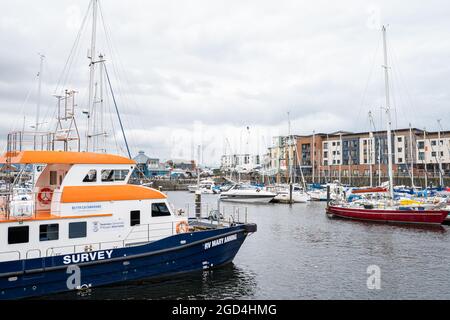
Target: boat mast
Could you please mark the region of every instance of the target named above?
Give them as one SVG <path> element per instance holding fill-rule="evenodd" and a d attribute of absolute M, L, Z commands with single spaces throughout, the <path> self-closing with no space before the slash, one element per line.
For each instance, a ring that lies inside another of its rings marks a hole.
<path fill-rule="evenodd" d="M 425 189 L 429 188 L 428 187 L 427 174 L 428 176 L 427 171 L 427 167 L 426 158 L 424 154 L 424 161 L 423 159 L 424 165 L 424 173 L 425 185 Z M 426 144 L 426 128 L 424 128 L 424 147 Z"/>
<path fill-rule="evenodd" d="M 92 28 L 91 44 L 90 53 L 88 57 L 90 60 L 90 77 L 89 84 L 88 117 L 88 125 L 86 139 L 86 151 L 89 152 L 89 141 L 91 137 L 90 132 L 91 121 L 91 117 L 94 106 L 94 101 L 93 97 L 94 91 L 95 62 L 96 53 L 95 49 L 96 41 L 96 34 L 97 14 L 98 0 L 92 0 L 93 15 Z"/>
<path fill-rule="evenodd" d="M 412 132 L 412 127 L 410 122 L 409 125 L 409 130 L 410 148 L 410 156 L 411 174 L 411 187 L 414 188 L 414 171 L 413 162 L 414 164 L 413 157 L 413 149 Z"/>
<path fill-rule="evenodd" d="M 340 133 L 340 149 L 339 151 L 340 155 L 339 159 L 338 176 L 339 184 L 341 184 L 341 165 L 343 156 L 342 149 L 343 151 L 342 140 L 342 133 Z M 320 181 L 319 182 L 320 184 Z"/>
<path fill-rule="evenodd" d="M 390 105 L 389 87 L 388 64 L 387 50 L 386 33 L 386 28 L 384 25 L 382 28 L 383 37 L 384 53 L 384 64 L 383 68 L 385 69 L 385 84 L 386 104 L 387 126 L 387 136 L 388 158 L 388 168 L 389 184 L 390 198 L 393 199 L 394 197 L 393 189 L 392 156 L 391 124 Z"/>
<path fill-rule="evenodd" d="M 40 58 L 40 67 L 38 75 L 38 92 L 36 110 L 36 118 L 35 129 L 34 146 L 34 150 L 38 149 L 37 148 L 37 143 L 36 141 L 37 137 L 40 118 L 40 114 L 41 94 L 41 87 L 43 71 L 43 65 L 45 57 L 43 54 L 39 54 Z"/>
<path fill-rule="evenodd" d="M 442 120 L 440 119 L 437 120 L 439 128 L 438 131 L 438 144 L 437 142 L 438 148 L 437 147 L 438 152 L 438 156 L 439 174 L 439 186 L 442 187 L 443 185 L 443 174 L 441 154 L 441 148 L 442 150 L 441 143 L 441 131 L 442 127 L 440 121 Z M 443 144 L 442 145 L 443 147 Z"/>
<path fill-rule="evenodd" d="M 369 119 L 370 125 L 369 125 L 370 128 L 368 146 L 368 159 L 369 167 L 370 183 L 370 187 L 374 186 L 373 185 L 373 172 L 372 165 L 374 157 L 373 142 L 373 134 L 372 129 L 370 126 L 371 125 L 375 126 L 374 125 L 372 113 L 373 112 L 369 111 Z"/>
<path fill-rule="evenodd" d="M 312 145 L 313 145 L 312 148 L 312 182 L 314 185 L 315 181 L 315 130 L 313 130 Z"/>

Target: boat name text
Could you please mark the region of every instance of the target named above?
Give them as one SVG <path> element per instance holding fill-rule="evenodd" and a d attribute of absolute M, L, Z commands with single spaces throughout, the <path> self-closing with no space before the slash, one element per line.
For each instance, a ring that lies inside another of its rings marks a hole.
<path fill-rule="evenodd" d="M 235 240 L 237 240 L 237 234 L 234 234 L 232 235 L 214 240 L 211 241 L 204 244 L 204 249 L 206 250 L 216 246 L 221 245 L 228 242 Z"/>

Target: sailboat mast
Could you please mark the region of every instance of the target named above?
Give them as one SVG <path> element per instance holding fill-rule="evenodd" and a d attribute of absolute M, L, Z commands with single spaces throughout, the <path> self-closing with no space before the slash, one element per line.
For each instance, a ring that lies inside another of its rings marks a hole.
<path fill-rule="evenodd" d="M 340 155 L 338 171 L 338 180 L 341 185 L 341 166 L 343 155 L 343 151 L 342 153 L 343 148 L 342 144 L 342 133 L 340 133 L 340 149 L 339 151 Z M 320 184 L 320 179 L 319 182 Z M 320 171 L 319 172 L 320 174 Z"/>
<path fill-rule="evenodd" d="M 438 149 L 438 157 L 439 175 L 439 186 L 442 187 L 443 185 L 443 173 L 442 166 L 441 151 L 442 147 L 441 146 L 441 125 L 440 120 L 441 119 L 437 120 L 439 126 L 438 133 L 438 140 L 437 147 L 438 145 L 437 151 Z M 443 144 L 442 145 L 443 147 Z"/>
<path fill-rule="evenodd" d="M 41 94 L 41 89 L 43 70 L 43 65 L 45 57 L 44 55 L 40 54 L 40 67 L 38 77 L 38 92 L 36 110 L 36 114 L 35 133 L 35 140 L 34 147 L 35 151 L 37 147 L 36 144 L 37 134 L 39 130 L 40 118 L 40 114 Z"/>
<path fill-rule="evenodd" d="M 409 130 L 410 148 L 410 157 L 411 175 L 411 187 L 414 188 L 414 169 L 413 162 L 414 164 L 413 157 L 413 149 L 412 132 L 412 127 L 410 122 L 409 125 Z"/>
<path fill-rule="evenodd" d="M 368 159 L 369 169 L 370 183 L 370 187 L 374 186 L 373 185 L 373 171 L 372 166 L 374 157 L 373 142 L 374 141 L 373 136 L 372 128 L 370 125 L 374 124 L 373 123 L 373 118 L 372 113 L 373 112 L 369 111 L 369 116 L 370 127 L 368 145 L 367 143 L 368 149 Z"/>
<path fill-rule="evenodd" d="M 91 121 L 91 117 L 94 106 L 94 101 L 93 97 L 94 93 L 94 84 L 95 68 L 96 46 L 95 48 L 96 42 L 97 12 L 98 4 L 98 0 L 92 0 L 93 15 L 92 28 L 91 45 L 89 57 L 90 61 L 90 71 L 89 90 L 88 111 L 89 109 L 88 118 L 88 124 L 86 140 L 86 151 L 89 151 L 89 141 L 91 137 L 90 133 Z"/>
<path fill-rule="evenodd" d="M 312 182 L 314 185 L 315 181 L 315 131 L 313 131 L 312 144 Z"/>
<path fill-rule="evenodd" d="M 425 155 L 423 160 L 424 164 L 424 175 L 425 189 L 429 188 L 428 187 L 428 185 L 427 176 L 428 176 L 427 171 L 427 167 L 426 158 Z M 424 137 L 423 135 L 424 143 L 424 147 L 426 144 L 426 128 L 425 127 L 423 131 L 424 133 Z"/>
<path fill-rule="evenodd" d="M 388 166 L 389 186 L 390 196 L 392 200 L 394 198 L 393 189 L 393 178 L 392 165 L 393 167 L 392 160 L 392 147 L 391 126 L 390 103 L 389 85 L 388 64 L 387 48 L 386 33 L 386 28 L 387 27 L 383 26 L 382 31 L 383 35 L 384 55 L 384 59 L 385 79 L 385 83 L 386 105 L 387 127 L 387 136 L 388 158 Z"/>

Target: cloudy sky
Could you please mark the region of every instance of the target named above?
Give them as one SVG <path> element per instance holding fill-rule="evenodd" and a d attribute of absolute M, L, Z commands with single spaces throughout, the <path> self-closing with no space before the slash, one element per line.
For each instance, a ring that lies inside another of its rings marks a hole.
<path fill-rule="evenodd" d="M 327 1 L 297 1 L 141 0 L 119 1 L 101 1 L 98 25 L 97 52 L 104 53 L 132 153 L 142 149 L 151 157 L 197 159 L 198 144 L 202 146 L 204 164 L 216 165 L 224 152 L 245 152 L 262 153 L 271 143 L 271 136 L 288 134 L 288 117 L 292 134 L 311 134 L 313 130 L 326 133 L 338 130 L 369 131 L 368 111 L 373 111 L 376 129 L 385 128 L 382 109 L 385 105 L 381 33 L 380 26 L 387 23 L 394 128 L 415 127 L 437 130 L 439 118 L 444 129 L 449 130 L 450 39 L 450 4 L 446 1 L 363 1 L 359 0 Z M 41 125 L 53 131 L 56 100 L 52 95 L 66 88 L 78 90 L 78 123 L 81 134 L 85 135 L 86 119 L 80 111 L 87 108 L 89 73 L 87 54 L 90 43 L 91 15 L 87 19 L 75 50 L 70 54 L 89 5 L 89 0 L 31 1 L 22 0 L 12 1 L 0 0 L 0 135 L 25 126 L 29 130 L 36 120 L 37 80 L 40 53 L 46 55 L 42 77 Z M 109 152 L 125 152 L 117 120 L 110 97 L 105 97 Z M 70 56 L 70 68 L 64 68 Z"/>

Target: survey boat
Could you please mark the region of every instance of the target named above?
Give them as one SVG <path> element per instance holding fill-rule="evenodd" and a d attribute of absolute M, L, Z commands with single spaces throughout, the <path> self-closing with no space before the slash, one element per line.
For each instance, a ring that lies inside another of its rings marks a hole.
<path fill-rule="evenodd" d="M 7 153 L 0 162 L 23 166 L 28 165 L 43 168 L 34 184 L 32 192 L 27 198 L 18 199 L 7 193 L 1 196 L 0 225 L 0 299 L 10 299 L 45 295 L 53 293 L 112 284 L 122 281 L 164 276 L 186 272 L 214 268 L 231 262 L 248 234 L 256 231 L 256 225 L 236 222 L 225 224 L 202 223 L 199 219 L 190 219 L 172 210 L 164 193 L 151 188 L 127 183 L 136 165 L 134 161 L 122 156 L 87 152 L 45 151 L 21 151 Z"/>

